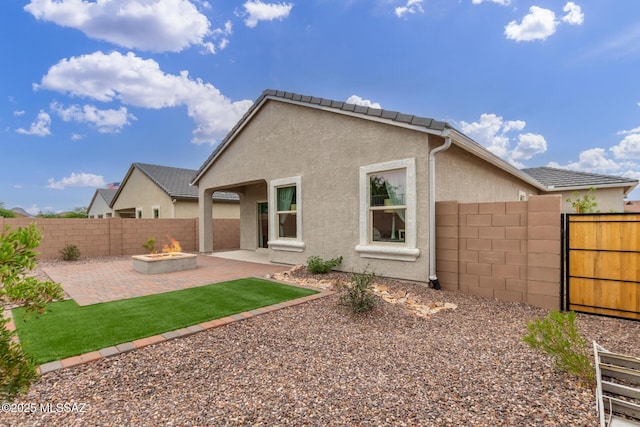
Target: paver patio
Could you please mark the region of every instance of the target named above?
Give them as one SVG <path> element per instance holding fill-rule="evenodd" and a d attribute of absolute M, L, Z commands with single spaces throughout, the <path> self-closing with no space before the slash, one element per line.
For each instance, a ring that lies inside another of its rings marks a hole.
<path fill-rule="evenodd" d="M 60 283 L 67 294 L 81 306 L 160 293 L 166 292 L 248 277 L 261 277 L 278 272 L 285 271 L 291 267 L 285 265 L 263 264 L 218 257 L 198 255 L 196 269 L 175 272 L 149 275 L 137 272 L 133 269 L 131 260 L 93 263 L 81 263 L 50 267 L 42 269 L 52 281 Z"/>

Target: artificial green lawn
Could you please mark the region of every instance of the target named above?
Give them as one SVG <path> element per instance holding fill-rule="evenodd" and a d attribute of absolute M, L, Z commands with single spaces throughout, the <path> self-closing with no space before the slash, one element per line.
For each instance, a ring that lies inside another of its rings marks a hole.
<path fill-rule="evenodd" d="M 80 307 L 73 299 L 49 304 L 45 313 L 38 318 L 29 313 L 25 323 L 24 308 L 14 309 L 13 314 L 18 334 L 26 354 L 32 357 L 37 364 L 60 359 L 179 329 L 204 322 L 317 293 L 313 290 L 295 287 L 262 279 L 248 278 L 165 293 Z"/>

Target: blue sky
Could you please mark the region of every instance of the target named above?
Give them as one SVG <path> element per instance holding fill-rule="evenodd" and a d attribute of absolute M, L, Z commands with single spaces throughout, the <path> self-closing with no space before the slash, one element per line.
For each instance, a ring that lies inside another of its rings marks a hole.
<path fill-rule="evenodd" d="M 574 2 L 539 0 L 311 0 L 289 2 L 196 0 L 4 0 L 0 9 L 0 27 L 5 35 L 0 42 L 0 200 L 6 208 L 21 207 L 32 213 L 63 211 L 88 206 L 96 188 L 122 179 L 133 161 L 196 169 L 264 89 L 275 89 L 373 106 L 446 121 L 518 167 L 553 166 L 640 179 L 640 3 L 636 0 L 578 0 Z M 630 198 L 640 199 L 639 189 Z"/>

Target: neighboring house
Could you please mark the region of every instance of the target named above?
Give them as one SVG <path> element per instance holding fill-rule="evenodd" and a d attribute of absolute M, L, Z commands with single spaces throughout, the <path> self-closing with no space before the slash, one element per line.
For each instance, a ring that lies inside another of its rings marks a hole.
<path fill-rule="evenodd" d="M 592 188 L 596 189 L 593 193 L 597 205 L 596 210 L 603 213 L 614 212 L 624 212 L 626 207 L 624 198 L 629 193 L 639 184 L 637 180 L 614 176 L 574 171 L 548 167 L 521 169 L 547 187 L 547 194 L 561 194 L 563 202 L 563 211 L 573 213 L 575 209 L 567 199 L 576 200 L 574 192 L 578 192 L 578 197 L 582 198 Z"/>
<path fill-rule="evenodd" d="M 196 171 L 191 169 L 187 169 L 140 163 L 133 163 L 116 191 L 110 206 L 115 217 L 136 218 L 195 218 L 199 216 L 198 189 L 189 184 Z M 219 219 L 239 219 L 239 200 L 238 195 L 231 192 L 220 191 L 214 193 L 210 199 L 214 203 L 208 203 L 210 218 Z"/>
<path fill-rule="evenodd" d="M 88 210 L 88 218 L 111 218 L 113 215 L 113 211 L 110 206 L 111 203 L 116 193 L 117 189 L 103 188 L 105 189 L 97 189 L 89 205 Z"/>

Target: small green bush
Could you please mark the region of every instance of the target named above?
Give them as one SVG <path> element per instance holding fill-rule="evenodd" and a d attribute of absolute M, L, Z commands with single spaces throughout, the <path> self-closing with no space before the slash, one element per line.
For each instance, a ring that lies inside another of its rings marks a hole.
<path fill-rule="evenodd" d="M 78 260 L 80 256 L 80 252 L 79 248 L 75 245 L 71 244 L 67 244 L 64 248 L 60 250 L 61 259 L 65 261 L 76 261 Z"/>
<path fill-rule="evenodd" d="M 595 377 L 595 371 L 590 362 L 589 353 L 584 339 L 579 333 L 575 324 L 576 314 L 572 311 L 564 313 L 554 310 L 544 318 L 529 322 L 527 326 L 529 333 L 523 339 L 531 348 L 542 351 L 551 356 L 555 363 L 556 367 L 565 372 L 578 377 L 582 381 L 593 384 Z"/>
<path fill-rule="evenodd" d="M 145 249 L 151 254 L 152 254 L 156 253 L 155 242 L 156 242 L 155 238 L 151 237 L 153 238 L 148 239 L 148 241 L 144 244 L 141 246 Z"/>
<path fill-rule="evenodd" d="M 326 274 L 342 262 L 342 256 L 332 259 L 326 261 L 321 258 L 317 256 L 312 256 L 307 259 L 307 269 L 310 273 L 315 274 Z"/>
<path fill-rule="evenodd" d="M 7 330 L 6 326 L 8 320 L 0 317 L 0 402 L 12 401 L 16 396 L 26 392 L 29 388 L 31 383 L 35 381 L 38 377 L 36 366 L 25 354 L 19 344 L 12 340 L 15 332 Z"/>
<path fill-rule="evenodd" d="M 8 319 L 4 319 L 4 303 L 24 305 L 28 312 L 42 313 L 45 309 L 47 303 L 55 299 L 62 299 L 64 295 L 61 285 L 50 282 L 42 282 L 33 277 L 27 275 L 27 272 L 34 269 L 36 265 L 36 249 L 42 241 L 42 237 L 34 222 L 26 227 L 13 230 L 8 226 L 0 234 L 0 402 L 10 401 L 21 393 L 28 390 L 29 386 L 37 377 L 36 367 L 31 359 L 25 355 L 21 346 L 11 339 L 15 336 L 15 331 L 9 331 L 7 327 Z"/>
<path fill-rule="evenodd" d="M 350 277 L 350 282 L 339 287 L 340 299 L 341 304 L 350 307 L 354 314 L 371 311 L 376 305 L 378 301 L 377 297 L 372 292 L 372 284 L 377 276 L 374 272 L 365 269 L 364 273 L 352 273 Z"/>

